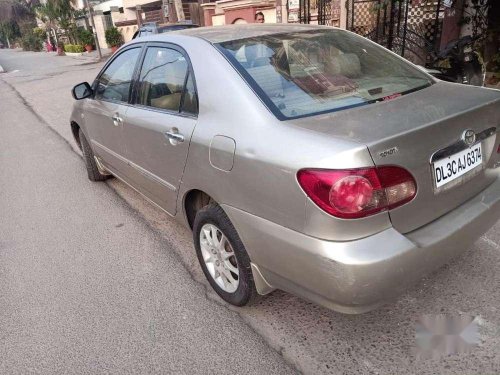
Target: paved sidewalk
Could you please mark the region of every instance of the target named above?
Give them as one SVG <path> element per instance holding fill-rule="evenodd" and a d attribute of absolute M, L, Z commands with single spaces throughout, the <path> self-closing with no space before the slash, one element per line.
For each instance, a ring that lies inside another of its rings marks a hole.
<path fill-rule="evenodd" d="M 0 50 L 0 73 L 6 73 L 10 74 L 19 72 L 30 71 L 33 75 L 33 71 L 39 74 L 57 70 L 66 67 L 91 64 L 104 63 L 112 54 L 110 49 L 102 49 L 102 58 L 100 61 L 97 51 L 85 52 L 80 56 L 58 56 L 56 52 L 50 52 L 42 51 L 40 52 L 26 51 L 19 49 Z M 50 60 L 50 64 L 46 63 Z"/>
<path fill-rule="evenodd" d="M 78 60 L 85 60 L 89 61 L 98 62 L 99 60 L 99 55 L 97 51 L 98 50 L 94 50 L 90 52 L 85 52 L 80 56 L 65 56 L 68 58 L 72 58 Z M 111 49 L 107 48 L 101 48 L 102 59 L 105 60 L 109 58 L 112 54 Z"/>

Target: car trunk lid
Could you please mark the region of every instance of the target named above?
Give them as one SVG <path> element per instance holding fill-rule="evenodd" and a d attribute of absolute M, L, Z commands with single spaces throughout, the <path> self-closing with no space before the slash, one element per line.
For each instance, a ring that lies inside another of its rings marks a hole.
<path fill-rule="evenodd" d="M 290 121 L 295 125 L 303 127 L 335 137 L 358 142 L 366 145 L 376 166 L 397 165 L 407 169 L 415 178 L 417 185 L 417 195 L 412 201 L 389 212 L 393 226 L 402 233 L 414 230 L 440 217 L 479 193 L 496 179 L 496 175 L 488 172 L 498 160 L 496 149 L 500 116 L 500 92 L 440 82 L 425 89 L 392 100 L 341 111 Z M 466 147 L 461 140 L 464 133 L 468 129 L 473 131 L 481 144 L 482 150 L 482 165 L 453 182 L 438 189 L 435 185 L 432 163 L 447 155 L 443 150 L 449 151 L 453 154 Z"/>

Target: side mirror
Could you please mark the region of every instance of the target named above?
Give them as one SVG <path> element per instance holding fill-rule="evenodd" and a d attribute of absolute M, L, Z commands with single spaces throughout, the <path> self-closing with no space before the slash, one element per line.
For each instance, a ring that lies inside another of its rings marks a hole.
<path fill-rule="evenodd" d="M 83 82 L 73 87 L 72 91 L 72 95 L 75 100 L 79 100 L 92 96 L 93 92 L 92 88 L 90 86 L 87 82 Z"/>

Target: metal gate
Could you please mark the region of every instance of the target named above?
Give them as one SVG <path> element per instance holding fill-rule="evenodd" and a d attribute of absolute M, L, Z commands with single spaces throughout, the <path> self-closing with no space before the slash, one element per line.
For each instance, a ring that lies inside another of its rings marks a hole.
<path fill-rule="evenodd" d="M 312 23 L 316 23 L 320 25 L 324 25 L 333 26 L 332 13 L 332 0 L 300 0 L 299 13 L 299 22 L 307 24 Z"/>
<path fill-rule="evenodd" d="M 423 65 L 431 63 L 439 50 L 440 41 L 444 11 L 443 0 L 347 0 L 347 29 L 364 36 L 378 43 L 415 63 Z"/>

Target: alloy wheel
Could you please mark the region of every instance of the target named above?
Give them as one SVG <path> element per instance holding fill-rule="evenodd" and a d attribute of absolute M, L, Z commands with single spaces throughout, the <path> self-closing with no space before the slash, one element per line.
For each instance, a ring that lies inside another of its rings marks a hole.
<path fill-rule="evenodd" d="M 237 290 L 239 283 L 239 271 L 236 257 L 231 244 L 225 235 L 219 228 L 212 224 L 206 223 L 202 228 L 200 232 L 200 246 L 203 259 L 209 273 L 218 286 L 224 291 L 228 293 L 233 293 Z"/>

